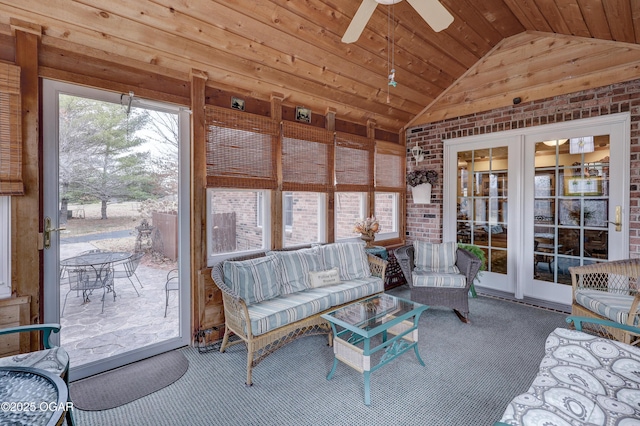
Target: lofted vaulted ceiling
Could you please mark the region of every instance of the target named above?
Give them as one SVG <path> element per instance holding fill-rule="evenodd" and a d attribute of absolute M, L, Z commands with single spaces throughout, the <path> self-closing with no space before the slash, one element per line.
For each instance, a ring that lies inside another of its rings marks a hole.
<path fill-rule="evenodd" d="M 629 76 L 614 77 L 630 79 L 632 74 L 638 75 L 635 52 L 640 39 L 640 0 L 440 0 L 454 17 L 453 23 L 441 32 L 435 33 L 405 0 L 391 7 L 379 4 L 358 41 L 349 45 L 340 40 L 361 3 L 357 0 L 0 0 L 0 33 L 11 34 L 10 19 L 14 18 L 42 26 L 42 55 L 67 52 L 186 80 L 193 69 L 203 71 L 208 75 L 207 85 L 240 95 L 268 100 L 271 93 L 282 93 L 286 104 L 303 106 L 321 114 L 331 107 L 342 120 L 360 122 L 373 118 L 381 128 L 396 132 L 409 124 L 417 124 L 450 116 L 456 104 L 483 101 L 467 93 L 477 84 L 496 87 L 491 80 L 464 84 L 463 79 L 478 74 L 490 61 L 493 69 L 501 66 L 499 81 L 511 79 L 510 70 L 518 66 L 519 86 L 505 85 L 500 102 L 493 100 L 491 107 L 510 101 L 512 93 L 521 93 L 525 101 L 549 94 L 542 90 L 526 95 L 526 61 L 532 62 L 557 43 L 563 46 L 548 65 L 576 62 L 594 55 L 585 46 L 597 46 L 600 60 L 596 63 L 581 61 L 581 72 L 596 73 L 610 65 L 603 51 L 616 48 L 635 53 L 628 61 Z M 387 86 L 390 52 L 395 62 L 397 87 Z M 500 56 L 500 49 L 515 47 L 528 55 Z M 557 42 L 557 35 L 578 37 L 578 42 Z M 558 87 L 558 79 L 576 77 L 556 74 L 546 79 Z M 512 36 L 526 34 L 525 39 L 514 42 Z M 389 34 L 393 34 L 394 48 L 390 51 Z M 452 96 L 456 88 L 464 93 Z M 431 109 L 445 111 L 434 115 Z M 584 48 L 571 50 L 576 44 Z"/>

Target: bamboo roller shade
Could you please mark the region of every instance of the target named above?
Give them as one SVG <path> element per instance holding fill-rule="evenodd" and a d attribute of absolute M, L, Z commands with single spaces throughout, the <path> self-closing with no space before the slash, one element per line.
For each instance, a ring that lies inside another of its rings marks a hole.
<path fill-rule="evenodd" d="M 206 151 L 207 187 L 224 187 L 266 189 L 275 189 L 277 185 L 276 166 L 276 156 L 278 129 L 278 124 L 269 118 L 238 111 L 213 107 L 206 107 Z"/>
<path fill-rule="evenodd" d="M 389 142 L 376 141 L 360 136 L 339 132 L 334 132 L 300 123 L 286 122 L 282 123 L 281 155 L 277 155 L 279 133 L 279 124 L 270 118 L 218 107 L 206 106 L 206 162 L 208 187 L 265 189 L 276 189 L 280 183 L 283 191 L 298 191 L 329 192 L 333 191 L 366 192 L 374 189 L 389 191 L 404 190 L 404 166 L 405 150 L 403 146 Z M 281 161 L 282 181 L 278 182 L 277 173 L 277 161 Z"/>
<path fill-rule="evenodd" d="M 336 149 L 335 171 L 336 181 L 336 190 L 339 191 L 365 192 L 373 190 L 374 182 L 373 170 L 374 162 L 373 151 L 374 153 L 374 144 L 372 140 L 361 136 L 357 136 L 340 132 L 336 132 Z"/>
<path fill-rule="evenodd" d="M 375 183 L 377 191 L 403 191 L 406 189 L 405 176 L 405 157 L 406 159 L 405 147 L 394 143 L 380 141 L 376 141 L 375 164 Z"/>
<path fill-rule="evenodd" d="M 20 74 L 20 68 L 10 64 L 0 63 L 0 195 L 4 196 L 11 195 L 24 195 L 24 186 L 22 178 L 22 150 L 21 117 Z"/>
<path fill-rule="evenodd" d="M 296 123 L 284 122 L 283 127 L 282 156 L 282 170 L 283 175 L 282 190 L 287 191 L 304 191 L 327 192 L 333 189 L 333 156 L 334 134 L 330 131 Z"/>

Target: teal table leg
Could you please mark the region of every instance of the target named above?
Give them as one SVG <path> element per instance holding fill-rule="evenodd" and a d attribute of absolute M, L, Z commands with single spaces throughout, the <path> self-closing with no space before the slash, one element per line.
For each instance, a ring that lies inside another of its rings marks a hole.
<path fill-rule="evenodd" d="M 370 371 L 364 371 L 364 402 L 366 406 L 370 405 Z"/>
<path fill-rule="evenodd" d="M 417 359 L 421 365 L 421 366 L 425 366 L 425 364 L 421 358 L 418 347 L 418 336 L 416 333 L 416 340 L 414 343 L 414 351 Z M 414 318 L 414 325 L 417 330 L 420 316 L 422 312 L 419 312 Z"/>
<path fill-rule="evenodd" d="M 338 359 L 334 357 L 334 360 L 333 365 L 331 370 L 328 374 L 327 376 L 327 380 L 331 380 L 337 368 L 338 363 Z"/>
<path fill-rule="evenodd" d="M 421 358 L 418 350 L 418 346 L 417 343 L 414 347 L 414 351 L 417 359 L 422 366 L 425 366 L 425 364 Z"/>

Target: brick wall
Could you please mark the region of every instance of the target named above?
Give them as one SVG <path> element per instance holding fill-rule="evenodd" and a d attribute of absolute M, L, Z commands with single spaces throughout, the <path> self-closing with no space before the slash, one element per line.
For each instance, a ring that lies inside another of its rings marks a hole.
<path fill-rule="evenodd" d="M 630 257 L 640 257 L 640 193 L 639 189 L 640 179 L 640 133 L 637 125 L 640 120 L 640 79 L 628 82 L 621 83 L 542 100 L 507 107 L 433 123 L 408 129 L 407 134 L 407 147 L 412 147 L 417 143 L 425 152 L 425 160 L 420 163 L 420 168 L 433 169 L 439 173 L 440 179 L 432 189 L 432 203 L 413 205 L 410 191 L 407 196 L 407 216 L 406 228 L 408 241 L 419 240 L 438 242 L 442 241 L 442 207 L 443 139 L 448 139 L 485 134 L 562 122 L 623 112 L 631 112 L 630 145 Z M 407 157 L 408 167 L 414 167 L 411 155 L 408 148 Z"/>

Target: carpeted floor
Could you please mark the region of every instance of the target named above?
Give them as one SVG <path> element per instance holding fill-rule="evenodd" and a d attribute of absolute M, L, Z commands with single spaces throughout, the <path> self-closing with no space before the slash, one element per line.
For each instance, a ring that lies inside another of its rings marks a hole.
<path fill-rule="evenodd" d="M 331 381 L 325 380 L 333 360 L 332 348 L 326 346 L 326 338 L 319 336 L 302 338 L 271 355 L 254 369 L 252 388 L 244 387 L 246 351 L 242 345 L 233 347 L 223 354 L 216 352 L 202 354 L 190 347 L 179 350 L 189 359 L 189 369 L 182 378 L 166 388 L 128 404 L 106 411 L 76 411 L 76 421 L 82 425 L 206 425 L 223 424 L 246 425 L 451 425 L 462 426 L 491 425 L 500 418 L 508 402 L 516 395 L 527 390 L 537 370 L 544 351 L 544 343 L 548 334 L 557 327 L 565 327 L 565 314 L 486 297 L 470 300 L 472 324 L 468 325 L 460 322 L 451 310 L 433 307 L 422 315 L 420 323 L 420 353 L 427 367 L 420 366 L 412 351 L 372 374 L 371 383 L 371 407 L 363 404 L 363 376 L 342 363 Z"/>

